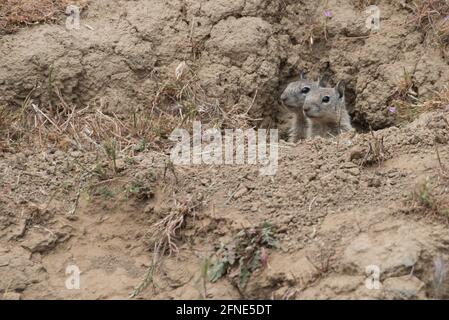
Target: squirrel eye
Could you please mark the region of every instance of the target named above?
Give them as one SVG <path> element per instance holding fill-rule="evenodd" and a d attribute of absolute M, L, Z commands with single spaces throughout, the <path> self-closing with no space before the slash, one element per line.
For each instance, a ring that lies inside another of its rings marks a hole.
<path fill-rule="evenodd" d="M 324 103 L 328 103 L 330 101 L 330 97 L 329 96 L 325 96 L 322 98 L 322 102 Z"/>
<path fill-rule="evenodd" d="M 308 87 L 304 87 L 301 91 L 301 93 L 306 94 L 310 91 L 310 88 Z"/>

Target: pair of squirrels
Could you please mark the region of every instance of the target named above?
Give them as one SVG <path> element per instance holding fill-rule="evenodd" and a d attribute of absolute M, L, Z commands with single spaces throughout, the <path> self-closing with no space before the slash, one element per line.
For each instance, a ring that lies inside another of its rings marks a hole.
<path fill-rule="evenodd" d="M 334 88 L 325 88 L 321 80 L 315 81 L 308 80 L 302 72 L 299 80 L 289 84 L 281 96 L 282 103 L 293 113 L 293 117 L 290 130 L 289 141 L 295 142 L 301 139 L 318 136 L 326 137 L 335 136 L 343 132 L 354 131 L 350 118 L 346 108 L 345 95 L 345 83 L 340 80 Z"/>

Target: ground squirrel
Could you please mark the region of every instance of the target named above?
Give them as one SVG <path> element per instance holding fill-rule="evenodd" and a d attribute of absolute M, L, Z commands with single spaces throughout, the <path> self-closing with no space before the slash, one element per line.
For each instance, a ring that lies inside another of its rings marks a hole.
<path fill-rule="evenodd" d="M 289 142 L 295 142 L 301 139 L 305 139 L 307 131 L 306 128 L 306 119 L 303 110 L 303 106 L 307 95 L 318 89 L 320 85 L 320 81 L 315 82 L 310 80 L 307 80 L 303 73 L 301 73 L 298 81 L 290 83 L 284 91 L 281 96 L 282 103 L 289 111 L 293 113 L 293 117 L 291 121 L 289 135 Z"/>
<path fill-rule="evenodd" d="M 303 108 L 307 124 L 306 136 L 308 137 L 320 136 L 324 137 L 335 136 L 343 132 L 354 130 L 351 124 L 350 118 L 346 108 L 345 97 L 345 82 L 339 81 L 335 88 L 325 88 L 320 86 L 314 90 L 312 90 L 308 93 L 304 102 Z"/>

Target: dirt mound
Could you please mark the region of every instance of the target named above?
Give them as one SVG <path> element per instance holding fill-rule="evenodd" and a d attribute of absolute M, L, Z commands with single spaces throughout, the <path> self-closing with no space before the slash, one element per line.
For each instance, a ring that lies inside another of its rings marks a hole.
<path fill-rule="evenodd" d="M 434 260 L 445 254 L 437 249 L 445 245 L 444 226 L 422 221 L 425 211 L 422 207 L 414 218 L 405 215 L 415 211 L 403 207 L 414 188 L 426 177 L 433 181 L 442 179 L 447 187 L 447 179 L 440 175 L 440 165 L 436 152 L 437 148 L 444 164 L 447 160 L 447 141 L 442 145 L 434 143 L 435 134 L 448 138 L 447 126 L 440 132 L 441 113 L 430 116 L 426 116 L 404 129 L 393 128 L 377 132 L 374 138 L 371 134 L 352 136 L 342 136 L 337 140 L 316 139 L 294 147 L 284 147 L 278 173 L 275 177 L 259 177 L 258 169 L 228 168 L 197 170 L 195 178 L 186 178 L 187 185 L 183 189 L 192 194 L 202 194 L 212 208 L 203 212 L 210 219 L 207 237 L 209 241 L 216 235 L 216 243 L 225 242 L 229 235 L 265 223 L 272 225 L 281 244 L 283 253 L 276 253 L 269 260 L 267 268 L 253 274 L 246 290 L 240 293 L 244 297 L 259 298 L 284 297 L 295 292 L 297 298 L 385 298 L 392 299 L 434 297 L 433 276 Z M 374 141 L 383 141 L 385 155 L 381 162 L 371 166 L 360 166 L 360 160 L 353 156 L 360 152 L 366 155 Z M 382 290 L 369 290 L 364 284 L 369 277 L 364 269 L 372 264 L 380 269 L 379 280 L 383 285 Z M 432 197 L 447 198 L 447 189 L 442 186 L 432 191 Z M 163 297 L 179 298 L 186 297 L 180 290 L 174 290 L 172 294 L 163 293 Z M 444 218 L 444 210 L 435 215 Z M 413 289 L 408 293 L 408 285 Z"/>
<path fill-rule="evenodd" d="M 438 49 L 427 44 L 424 33 L 413 22 L 414 14 L 411 7 L 392 1 L 380 1 L 381 29 L 375 33 L 366 28 L 367 14 L 350 1 L 328 1 L 326 6 L 318 2 L 300 3 L 293 1 L 216 1 L 113 1 L 93 1 L 88 10 L 83 13 L 81 29 L 68 31 L 62 25 L 40 26 L 1 38 L 0 49 L 5 58 L 1 63 L 2 77 L 1 100 L 20 105 L 28 94 L 38 101 L 45 102 L 50 100 L 48 87 L 57 88 L 68 102 L 83 105 L 100 98 L 107 109 L 120 113 L 146 107 L 149 101 L 166 81 L 173 82 L 176 66 L 183 61 L 192 69 L 210 101 L 217 100 L 220 107 L 228 111 L 234 104 L 253 105 L 250 114 L 253 119 L 265 119 L 265 125 L 279 114 L 279 94 L 289 79 L 296 76 L 300 70 L 308 71 L 313 76 L 324 74 L 333 84 L 339 79 L 347 80 L 351 114 L 356 124 L 364 128 L 384 128 L 394 123 L 395 117 L 388 113 L 388 109 L 402 79 L 407 76 L 411 77 L 418 98 L 426 97 L 441 89 L 448 80 L 448 66 Z M 325 9 L 330 10 L 331 18 L 324 15 Z"/>
<path fill-rule="evenodd" d="M 21 293 L 21 298 L 107 298 L 128 297 L 134 292 L 141 298 L 297 298 L 380 298 L 397 299 L 445 297 L 446 278 L 437 284 L 436 261 L 447 261 L 446 242 L 447 207 L 435 211 L 410 197 L 421 181 L 431 181 L 436 187 L 418 195 L 423 200 L 447 199 L 448 172 L 442 165 L 448 162 L 449 127 L 440 113 L 423 116 L 414 123 L 402 129 L 392 128 L 362 135 L 344 135 L 336 139 L 313 139 L 295 146 L 282 144 L 278 173 L 272 177 L 259 176 L 259 167 L 238 166 L 176 167 L 168 170 L 163 156 L 149 152 L 135 156 L 132 160 L 118 159 L 120 173 L 109 178 L 92 175 L 81 190 L 80 182 L 87 168 L 104 168 L 112 171 L 109 161 L 74 152 L 70 154 L 58 152 L 47 154 L 6 154 L 1 161 L 5 179 L 1 181 L 2 195 L 2 244 L 3 251 L 0 270 L 10 282 L 2 284 L 1 291 Z M 262 249 L 263 263 L 249 275 L 247 284 L 242 288 L 235 281 L 235 272 L 230 269 L 215 282 L 203 285 L 202 267 L 206 261 L 215 261 L 217 248 L 232 241 L 241 231 L 252 236 L 251 230 L 269 224 L 279 246 Z M 146 251 L 161 239 L 169 240 L 171 255 L 163 258 L 159 267 L 163 272 L 147 273 L 154 265 Z M 83 290 L 60 289 L 66 279 L 65 268 L 73 263 L 82 269 Z M 372 152 L 371 146 L 382 140 L 383 156 L 370 165 L 363 159 Z M 367 287 L 366 282 L 370 277 L 366 270 L 370 265 L 379 270 L 380 289 Z M 434 141 L 438 135 L 444 143 Z M 163 228 L 149 228 L 157 224 Z"/>

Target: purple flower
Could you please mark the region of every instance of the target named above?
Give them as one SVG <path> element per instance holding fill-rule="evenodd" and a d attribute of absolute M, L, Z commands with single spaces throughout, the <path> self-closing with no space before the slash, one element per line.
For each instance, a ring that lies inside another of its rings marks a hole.
<path fill-rule="evenodd" d="M 448 21 L 449 20 L 449 16 L 446 16 L 444 19 L 444 21 Z"/>
<path fill-rule="evenodd" d="M 388 110 L 389 112 L 394 114 L 394 112 L 395 114 L 397 110 L 396 107 L 392 107 L 392 106 L 388 108 Z"/>
<path fill-rule="evenodd" d="M 330 10 L 326 9 L 324 12 L 324 16 L 328 18 L 331 18 L 332 16 L 332 12 Z"/>

